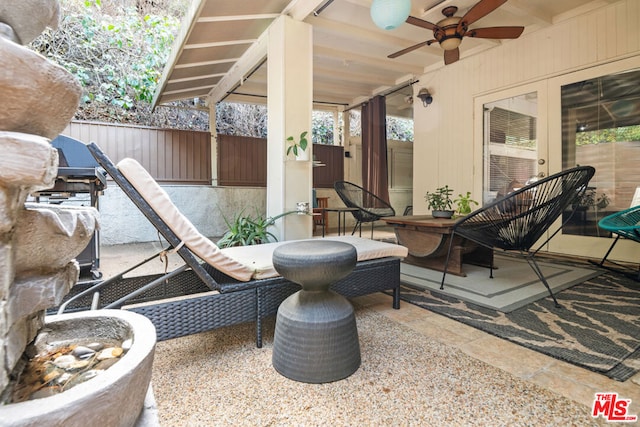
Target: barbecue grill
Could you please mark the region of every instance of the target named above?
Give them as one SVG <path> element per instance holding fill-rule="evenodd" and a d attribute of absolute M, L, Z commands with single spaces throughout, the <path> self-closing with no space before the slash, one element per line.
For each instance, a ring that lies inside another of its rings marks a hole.
<path fill-rule="evenodd" d="M 106 172 L 100 167 L 91 154 L 84 143 L 64 135 L 60 135 L 51 142 L 52 146 L 58 150 L 59 160 L 58 174 L 53 187 L 33 194 L 38 202 L 46 202 L 52 204 L 70 204 L 78 206 L 91 206 L 98 209 L 99 205 L 99 196 L 106 187 Z M 102 275 L 99 271 L 99 232 L 97 229 L 87 247 L 76 258 L 80 266 L 81 279 L 90 274 L 93 279 L 99 279 Z"/>

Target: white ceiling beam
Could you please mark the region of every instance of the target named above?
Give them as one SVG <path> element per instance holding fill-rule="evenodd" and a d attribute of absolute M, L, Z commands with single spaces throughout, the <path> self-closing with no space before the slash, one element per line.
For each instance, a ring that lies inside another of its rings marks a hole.
<path fill-rule="evenodd" d="M 152 110 L 157 105 L 159 98 L 167 84 L 167 80 L 173 71 L 176 64 L 183 51 L 183 46 L 189 35 L 190 35 L 197 23 L 197 18 L 204 7 L 207 0 L 193 0 L 183 19 L 182 23 L 188 23 L 188 25 L 181 25 L 179 32 L 176 36 L 173 43 L 171 52 L 167 61 L 167 66 L 164 67 L 162 75 L 159 81 L 162 82 L 156 88 L 152 103 Z"/>
<path fill-rule="evenodd" d="M 244 40 L 232 40 L 216 42 L 201 43 L 195 44 L 188 44 L 184 46 L 184 50 L 193 49 L 199 49 L 215 47 L 226 46 L 230 46 L 255 43 L 258 39 L 246 39 Z"/>
<path fill-rule="evenodd" d="M 500 5 L 500 10 L 507 12 L 516 16 L 520 16 L 532 21 L 532 23 L 544 27 L 552 25 L 554 17 L 533 6 L 531 1 L 515 0 L 510 0 L 501 6 Z"/>
<path fill-rule="evenodd" d="M 377 73 L 350 71 L 348 67 L 338 69 L 333 67 L 324 67 L 316 65 L 314 67 L 314 76 L 321 77 L 333 80 L 344 80 L 379 85 L 383 84 L 389 81 Z"/>
<path fill-rule="evenodd" d="M 196 62 L 184 63 L 175 65 L 174 69 L 178 69 L 196 67 L 201 66 L 214 65 L 228 63 L 232 63 L 237 61 L 241 58 L 225 58 L 227 59 Z"/>
<path fill-rule="evenodd" d="M 356 54 L 352 52 L 324 46 L 316 46 L 314 49 L 314 55 L 321 56 L 325 56 L 330 58 L 335 57 L 339 58 L 344 61 L 362 64 L 370 66 L 374 68 L 382 68 L 393 71 L 400 72 L 409 72 L 415 74 L 421 74 L 423 69 L 422 67 L 404 63 L 397 59 L 392 60 L 390 59 L 382 58 L 378 55 L 370 55 Z"/>
<path fill-rule="evenodd" d="M 589 12 L 593 10 L 598 9 L 612 3 L 620 0 L 594 0 L 570 10 L 564 13 L 559 14 L 553 17 L 553 22 L 554 24 Z"/>
<path fill-rule="evenodd" d="M 211 90 L 212 86 L 210 85 L 206 85 L 204 86 L 196 87 L 192 87 L 178 90 L 166 91 L 163 93 L 166 95 L 174 95 L 183 93 L 188 92 L 199 92 L 201 91 L 206 92 L 210 90 Z"/>
<path fill-rule="evenodd" d="M 319 30 L 341 35 L 343 37 L 355 38 L 374 42 L 378 44 L 391 45 L 404 45 L 415 44 L 415 41 L 393 36 L 388 33 L 384 33 L 380 31 L 374 31 L 365 29 L 348 24 L 319 17 L 309 17 L 306 22 L 314 26 L 314 30 L 319 29 Z"/>
<path fill-rule="evenodd" d="M 263 14 L 247 15 L 225 16 L 215 16 L 199 17 L 197 22 L 200 23 L 228 22 L 233 21 L 258 20 L 264 19 L 267 20 L 271 19 L 272 20 L 281 15 L 273 13 L 271 14 Z"/>
<path fill-rule="evenodd" d="M 326 0 L 292 0 L 285 8 L 282 13 L 288 15 L 295 20 L 302 21 L 308 17 L 306 16 L 312 15 L 315 10 L 316 10 L 324 4 Z"/>
<path fill-rule="evenodd" d="M 210 103 L 217 103 L 226 96 L 228 91 L 232 90 L 238 83 L 243 81 L 250 72 L 259 64 L 263 61 L 267 54 L 268 36 L 268 28 L 261 35 L 254 44 L 252 44 L 249 48 L 231 68 L 225 77 L 209 92 Z"/>
<path fill-rule="evenodd" d="M 198 75 L 196 76 L 177 79 L 170 79 L 168 83 L 170 84 L 173 83 L 179 83 L 191 81 L 200 80 L 217 77 L 221 77 L 227 74 L 225 73 L 216 73 L 214 74 L 202 75 Z"/>

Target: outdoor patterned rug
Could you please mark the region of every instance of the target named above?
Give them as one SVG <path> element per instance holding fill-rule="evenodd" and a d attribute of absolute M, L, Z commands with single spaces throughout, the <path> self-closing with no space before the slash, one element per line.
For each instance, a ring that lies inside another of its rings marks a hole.
<path fill-rule="evenodd" d="M 442 272 L 401 263 L 401 282 L 419 288 L 431 290 L 465 301 L 491 309 L 499 310 L 506 313 L 548 296 L 548 291 L 524 259 L 495 254 L 494 259 L 495 269 L 494 278 L 489 278 L 489 268 L 465 264 L 464 269 L 466 277 L 457 276 L 450 274 L 446 276 L 444 289 L 440 291 Z M 539 261 L 537 262 L 554 294 L 601 274 L 602 272 L 594 268 L 585 268 L 581 266 Z"/>
<path fill-rule="evenodd" d="M 557 299 L 563 308 L 556 308 L 549 296 L 508 313 L 490 309 L 429 290 L 420 289 L 404 283 L 401 294 L 403 300 L 477 328 L 484 331 L 548 355 L 603 374 L 618 381 L 624 381 L 640 370 L 640 283 L 613 273 L 606 273 L 557 293 Z"/>

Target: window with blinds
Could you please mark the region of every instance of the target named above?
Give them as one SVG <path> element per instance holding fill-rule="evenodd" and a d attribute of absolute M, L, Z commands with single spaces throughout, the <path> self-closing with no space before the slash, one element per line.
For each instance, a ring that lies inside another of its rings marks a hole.
<path fill-rule="evenodd" d="M 501 100 L 485 105 L 485 124 L 488 128 L 485 134 L 490 140 L 485 142 L 485 166 L 484 201 L 489 202 L 494 199 L 524 185 L 527 181 L 537 173 L 537 137 L 536 133 L 537 119 L 537 96 L 535 92 Z"/>

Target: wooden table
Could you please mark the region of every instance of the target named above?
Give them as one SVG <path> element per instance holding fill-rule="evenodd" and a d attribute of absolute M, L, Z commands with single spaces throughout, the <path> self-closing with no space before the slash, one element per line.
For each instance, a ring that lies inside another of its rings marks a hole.
<path fill-rule="evenodd" d="M 381 218 L 393 227 L 399 244 L 408 248 L 409 254 L 403 261 L 407 263 L 436 270 L 443 271 L 450 242 L 452 229 L 457 219 L 450 219 L 434 218 L 430 215 L 415 215 L 411 216 L 398 216 Z M 493 261 L 493 251 L 489 249 L 476 244 L 460 236 L 455 235 L 447 272 L 459 276 L 466 276 L 462 268 L 463 263 L 473 264 L 490 267 Z"/>

